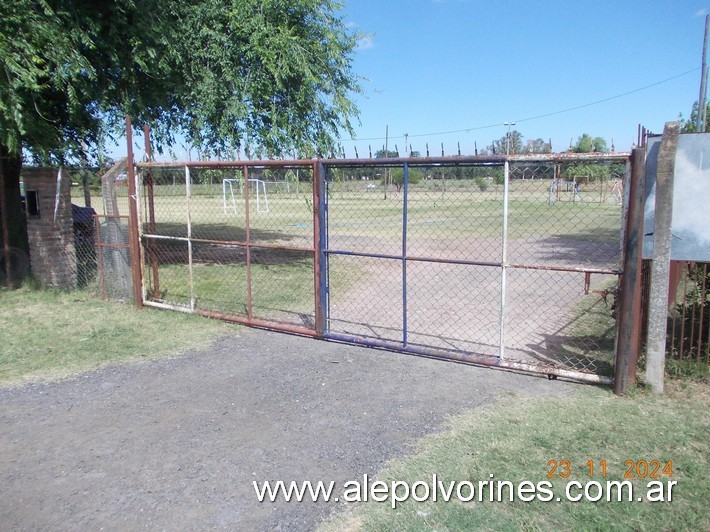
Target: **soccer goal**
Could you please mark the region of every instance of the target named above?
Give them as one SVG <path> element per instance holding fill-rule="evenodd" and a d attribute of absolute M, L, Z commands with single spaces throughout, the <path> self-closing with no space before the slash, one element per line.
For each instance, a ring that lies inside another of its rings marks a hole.
<path fill-rule="evenodd" d="M 223 179 L 222 185 L 223 191 L 223 209 L 225 215 L 229 207 L 237 215 L 237 197 L 242 197 L 244 192 L 244 179 Z M 248 179 L 248 182 L 254 186 L 256 194 L 257 212 L 262 213 L 269 213 L 268 198 L 266 188 L 266 184 L 263 180 L 255 179 Z M 235 185 L 237 190 L 235 196 Z"/>

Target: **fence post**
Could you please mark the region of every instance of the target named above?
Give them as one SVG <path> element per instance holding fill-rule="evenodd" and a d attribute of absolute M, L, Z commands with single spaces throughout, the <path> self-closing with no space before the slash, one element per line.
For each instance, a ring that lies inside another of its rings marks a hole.
<path fill-rule="evenodd" d="M 143 305 L 142 284 L 142 273 L 139 238 L 138 202 L 135 175 L 131 119 L 129 115 L 126 116 L 127 158 L 127 177 L 129 192 L 129 243 L 132 279 L 134 304 L 137 309 L 141 309 Z"/>
<path fill-rule="evenodd" d="M 637 148 L 632 151 L 628 198 L 628 207 L 624 231 L 622 276 L 620 281 L 617 310 L 619 314 L 614 381 L 614 394 L 625 395 L 629 382 L 635 382 L 639 347 L 641 307 L 641 249 L 643 226 L 643 209 L 645 186 L 645 149 Z"/>
<path fill-rule="evenodd" d="M 317 336 L 322 337 L 325 328 L 324 315 L 324 299 L 325 285 L 323 273 L 323 253 L 324 215 L 322 204 L 323 200 L 322 193 L 323 167 L 322 162 L 318 161 L 313 164 L 313 225 L 314 231 L 313 235 L 314 247 L 314 280 L 315 328 Z"/>
<path fill-rule="evenodd" d="M 671 252 L 671 231 L 675 161 L 680 126 L 678 122 L 670 122 L 665 125 L 658 157 L 656 185 L 653 244 L 654 250 L 651 277 L 649 321 L 647 347 L 646 380 L 653 392 L 659 394 L 663 393 L 667 328 L 669 279 Z"/>

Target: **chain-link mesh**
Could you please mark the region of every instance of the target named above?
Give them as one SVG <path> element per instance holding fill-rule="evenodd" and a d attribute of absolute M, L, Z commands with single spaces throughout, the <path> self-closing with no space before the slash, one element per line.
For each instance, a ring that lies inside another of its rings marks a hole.
<path fill-rule="evenodd" d="M 80 268 L 78 272 L 84 271 L 88 281 L 88 275 L 96 271 L 96 281 L 99 292 L 104 299 L 119 300 L 130 300 L 132 296 L 132 286 L 131 263 L 128 232 L 129 233 L 128 216 L 95 215 L 95 247 L 89 244 L 88 239 L 81 249 L 77 247 L 77 251 Z"/>
<path fill-rule="evenodd" d="M 560 367 L 581 372 L 611 374 L 614 354 L 616 289 L 620 259 L 624 164 L 600 163 L 511 163 L 507 192 L 503 164 L 417 165 L 415 159 L 408 166 L 331 167 L 327 185 L 328 216 L 329 332 L 396 344 L 403 348 L 434 350 L 487 355 L 536 367 Z M 507 208 L 507 227 L 504 231 L 504 203 Z"/>
<path fill-rule="evenodd" d="M 220 167 L 193 167 L 151 168 L 143 177 L 143 241 L 148 301 L 200 310 L 243 319 L 284 322 L 311 329 L 315 328 L 312 168 L 288 167 L 226 166 Z"/>
<path fill-rule="evenodd" d="M 149 302 L 198 310 L 222 316 L 238 316 L 247 321 L 263 320 L 321 331 L 327 336 L 416 351 L 479 355 L 544 371 L 554 367 L 580 372 L 611 374 L 614 352 L 616 291 L 620 262 L 624 159 L 596 160 L 568 157 L 562 162 L 515 160 L 506 167 L 503 159 L 468 159 L 433 164 L 411 158 L 408 164 L 375 161 L 341 163 L 331 160 L 289 166 L 286 162 L 177 166 L 143 165 L 143 199 L 141 207 L 146 294 Z M 322 165 L 322 186 L 313 173 Z"/>

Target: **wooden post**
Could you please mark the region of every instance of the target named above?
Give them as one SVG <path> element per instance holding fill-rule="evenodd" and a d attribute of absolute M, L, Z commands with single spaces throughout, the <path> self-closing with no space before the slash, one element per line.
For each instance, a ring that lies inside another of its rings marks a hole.
<path fill-rule="evenodd" d="M 653 244 L 653 260 L 651 272 L 650 303 L 647 347 L 646 382 L 654 393 L 662 394 L 664 389 L 665 354 L 666 348 L 669 280 L 671 252 L 671 231 L 675 161 L 680 127 L 679 122 L 670 122 L 665 125 L 658 157 L 656 184 Z"/>

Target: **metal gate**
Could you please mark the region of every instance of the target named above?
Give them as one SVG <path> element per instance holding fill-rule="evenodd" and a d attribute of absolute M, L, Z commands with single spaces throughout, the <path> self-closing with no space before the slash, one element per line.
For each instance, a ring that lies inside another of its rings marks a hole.
<path fill-rule="evenodd" d="M 145 305 L 182 310 L 278 330 L 462 361 L 609 383 L 613 372 L 616 329 L 615 307 L 621 259 L 624 182 L 628 173 L 628 154 L 552 155 L 344 160 L 156 163 L 138 163 L 143 193 L 141 208 Z"/>
<path fill-rule="evenodd" d="M 615 302 L 620 271 L 623 188 L 627 157 L 622 155 L 603 158 L 561 156 L 547 161 L 540 157 L 513 157 L 509 159 L 449 158 L 433 162 L 410 159 L 370 168 L 379 185 L 360 187 L 359 197 L 350 184 L 359 167 L 331 162 L 325 186 L 323 262 L 325 266 L 327 303 L 325 337 L 482 364 L 609 382 L 613 371 L 616 325 Z"/>

